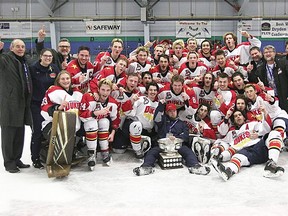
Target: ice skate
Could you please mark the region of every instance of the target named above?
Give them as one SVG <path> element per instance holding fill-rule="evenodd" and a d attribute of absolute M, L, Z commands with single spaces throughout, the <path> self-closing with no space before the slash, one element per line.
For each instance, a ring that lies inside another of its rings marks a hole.
<path fill-rule="evenodd" d="M 271 159 L 269 159 L 266 163 L 264 170 L 264 174 L 263 176 L 267 178 L 274 178 L 282 176 L 284 172 L 284 168 L 279 166 L 277 166 L 277 164 Z"/>
<path fill-rule="evenodd" d="M 133 169 L 133 173 L 138 176 L 148 175 L 154 173 L 154 171 L 155 171 L 153 167 L 137 167 Z"/>
<path fill-rule="evenodd" d="M 144 152 L 142 150 L 139 150 L 135 151 L 135 156 L 137 159 L 141 159 L 144 158 Z"/>
<path fill-rule="evenodd" d="M 104 152 L 100 153 L 102 154 L 102 160 L 105 165 L 110 166 L 111 166 L 111 165 L 113 161 L 111 156 L 109 152 Z"/>
<path fill-rule="evenodd" d="M 228 167 L 227 168 L 221 163 L 217 160 L 215 159 L 211 159 L 211 164 L 215 170 L 216 170 L 218 174 L 224 181 L 228 181 L 233 174 L 234 174 L 232 170 Z"/>
<path fill-rule="evenodd" d="M 206 175 L 210 173 L 210 168 L 206 166 L 199 164 L 197 164 L 193 166 L 188 168 L 189 172 L 192 174 L 202 175 Z"/>
<path fill-rule="evenodd" d="M 96 153 L 93 151 L 88 151 L 89 158 L 88 159 L 88 166 L 91 171 L 93 171 L 95 167 L 96 163 Z"/>

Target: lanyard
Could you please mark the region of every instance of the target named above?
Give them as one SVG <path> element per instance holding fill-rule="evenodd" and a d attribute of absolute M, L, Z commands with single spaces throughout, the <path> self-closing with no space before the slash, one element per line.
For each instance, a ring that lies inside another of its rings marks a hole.
<path fill-rule="evenodd" d="M 270 76 L 270 79 L 273 80 L 274 80 L 272 68 L 270 66 L 266 65 L 266 68 Z"/>
<path fill-rule="evenodd" d="M 169 133 L 171 133 L 171 130 L 175 125 L 178 121 L 178 118 L 169 128 Z"/>
<path fill-rule="evenodd" d="M 23 63 L 25 77 L 26 79 L 26 81 L 28 92 L 29 93 L 33 92 L 31 90 L 31 86 L 29 80 L 28 73 L 28 69 L 26 63 Z"/>

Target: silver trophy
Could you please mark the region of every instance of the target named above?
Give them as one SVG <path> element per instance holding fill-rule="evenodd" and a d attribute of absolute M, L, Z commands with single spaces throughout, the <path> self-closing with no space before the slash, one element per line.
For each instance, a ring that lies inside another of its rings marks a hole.
<path fill-rule="evenodd" d="M 159 164 L 162 169 L 181 168 L 183 167 L 182 164 L 182 157 L 178 152 L 178 151 L 182 146 L 183 140 L 179 138 L 171 139 L 167 137 L 168 138 L 163 138 L 158 140 L 158 143 L 160 148 L 163 152 L 160 153 L 160 155 Z"/>

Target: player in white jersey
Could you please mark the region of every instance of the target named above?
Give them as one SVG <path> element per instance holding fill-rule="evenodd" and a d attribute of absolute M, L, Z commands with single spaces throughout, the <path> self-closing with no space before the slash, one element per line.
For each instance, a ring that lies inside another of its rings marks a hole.
<path fill-rule="evenodd" d="M 241 72 L 246 80 L 248 77 L 247 72 L 243 66 L 238 66 L 230 59 L 229 59 L 225 56 L 225 52 L 222 50 L 217 50 L 215 53 L 216 62 L 217 64 L 212 70 L 212 72 L 216 78 L 217 78 L 219 74 L 224 73 L 225 73 L 228 75 L 229 79 L 230 82 L 231 80 L 231 78 L 233 74 L 237 71 Z"/>
<path fill-rule="evenodd" d="M 155 109 L 158 105 L 157 94 L 159 90 L 157 83 L 151 82 L 146 86 L 147 96 L 141 96 L 139 97 L 136 95 L 133 97 L 122 106 L 122 109 L 125 114 L 126 118 L 122 128 L 122 131 L 125 137 L 121 137 L 122 143 L 126 143 L 126 147 L 130 143 L 134 151 L 137 158 L 143 158 L 146 151 L 148 151 L 151 145 L 151 141 L 156 135 L 154 128 L 154 123 L 153 118 Z M 149 146 L 145 146 L 145 150 L 141 142 L 141 135 L 144 135 L 150 137 Z"/>
<path fill-rule="evenodd" d="M 225 33 L 223 37 L 223 40 L 225 44 L 225 46 L 221 48 L 225 53 L 225 56 L 233 61 L 238 65 L 245 65 L 249 63 L 249 59 L 250 55 L 249 52 L 250 48 L 255 46 L 260 48 L 261 46 L 261 41 L 255 37 L 251 35 L 246 31 L 241 31 L 241 35 L 247 38 L 249 42 L 245 42 L 238 44 L 237 41 L 237 37 L 234 33 L 230 32 Z"/>
<path fill-rule="evenodd" d="M 77 132 L 80 128 L 81 124 L 78 114 L 79 109 L 81 100 L 83 94 L 76 88 L 72 88 L 71 79 L 71 75 L 66 71 L 61 71 L 57 76 L 55 81 L 55 85 L 51 86 L 46 92 L 41 105 L 41 114 L 45 120 L 42 123 L 42 130 L 46 127 L 45 131 L 48 131 L 52 126 L 53 112 L 58 110 L 61 111 L 75 112 L 77 116 L 76 123 L 75 127 Z"/>
<path fill-rule="evenodd" d="M 110 66 L 114 66 L 116 63 L 119 57 L 127 58 L 123 55 L 121 53 L 123 50 L 123 43 L 122 39 L 118 38 L 114 38 L 111 43 L 111 51 L 100 52 L 96 57 L 94 63 L 96 73 L 97 72 L 101 70 L 105 67 Z"/>
<path fill-rule="evenodd" d="M 272 121 L 272 129 L 278 131 L 281 135 L 284 141 L 287 135 L 288 125 L 288 116 L 287 112 L 279 107 L 279 102 L 277 98 L 272 96 L 271 95 L 264 92 L 257 95 L 256 91 L 255 86 L 251 84 L 247 84 L 244 88 L 245 89 L 245 93 L 247 97 L 250 101 L 250 109 L 252 110 L 259 109 L 259 107 L 264 106 Z"/>
<path fill-rule="evenodd" d="M 139 47 L 138 47 L 136 51 L 136 56 L 133 57 L 129 59 L 130 64 L 129 65 L 127 71 L 127 73 L 138 73 L 140 76 L 142 72 L 149 71 L 149 70 L 151 67 L 151 63 L 148 61 L 149 51 L 146 47 L 143 46 Z"/>
<path fill-rule="evenodd" d="M 196 78 L 202 80 L 203 74 L 207 72 L 208 71 L 208 67 L 204 64 L 205 63 L 199 62 L 198 53 L 195 51 L 191 51 L 193 52 L 189 52 L 187 56 L 187 62 L 183 63 L 180 67 L 178 71 L 178 74 L 183 76 L 185 80 L 185 82 L 184 83 L 188 82 L 186 80 L 192 80 Z"/>
<path fill-rule="evenodd" d="M 200 45 L 199 56 L 199 61 L 203 62 L 208 68 L 209 72 L 210 71 L 216 66 L 215 57 L 216 56 L 212 55 L 212 51 L 213 47 L 210 41 L 208 40 L 203 40 Z"/>
<path fill-rule="evenodd" d="M 218 160 L 213 157 L 211 160 L 212 165 L 222 178 L 227 181 L 231 176 L 239 172 L 241 166 L 249 166 L 256 164 L 266 163 L 264 170 L 264 177 L 278 177 L 284 173 L 284 169 L 276 165 L 283 144 L 280 133 L 274 130 L 270 132 L 270 126 L 265 122 L 264 117 L 262 122 L 253 121 L 251 122 L 245 123 L 246 117 L 243 111 L 235 110 L 232 115 L 232 121 L 235 126 L 235 129 L 230 131 L 221 142 L 225 142 L 228 147 L 228 150 L 221 152 L 221 160 L 224 161 L 231 159 L 225 166 Z M 218 139 L 214 145 L 218 143 Z M 211 150 L 215 152 L 215 149 Z"/>
<path fill-rule="evenodd" d="M 166 85 L 167 84 L 171 82 L 171 79 L 173 75 L 172 68 L 169 64 L 169 56 L 165 54 L 164 54 L 159 57 L 159 63 L 160 64 L 156 65 L 149 70 L 153 77 L 153 79 L 158 85 L 160 89 Z"/>
<path fill-rule="evenodd" d="M 214 86 L 215 78 L 213 74 L 209 72 L 208 72 L 204 74 L 202 79 L 202 83 L 198 84 L 193 83 L 188 85 L 188 86 L 193 88 L 194 92 L 195 92 L 198 103 L 198 104 L 203 103 L 208 103 L 211 107 L 212 110 L 215 110 L 216 108 L 214 101 L 216 95 L 216 91 L 214 88 Z"/>
<path fill-rule="evenodd" d="M 218 79 L 219 85 L 219 89 L 218 87 L 215 97 L 216 95 L 214 102 L 217 109 L 218 110 L 212 110 L 210 115 L 211 119 L 211 121 L 214 126 L 217 125 L 226 114 L 229 109 L 234 106 L 236 98 L 236 94 L 235 91 L 229 89 L 228 84 L 228 75 L 224 73 L 223 73 L 219 75 Z"/>
<path fill-rule="evenodd" d="M 178 74 L 178 70 L 182 64 L 186 62 L 187 61 L 186 54 L 187 53 L 183 53 L 183 52 L 185 45 L 183 40 L 180 39 L 173 42 L 172 48 L 169 52 L 170 61 L 169 61 L 171 66 L 173 66 L 173 75 Z"/>
<path fill-rule="evenodd" d="M 115 99 L 110 96 L 112 89 L 112 82 L 107 79 L 100 79 L 98 87 L 98 96 L 97 100 L 94 96 L 94 93 L 90 92 L 84 94 L 81 103 L 80 114 L 80 118 L 84 123 L 84 127 L 86 134 L 86 142 L 88 149 L 88 153 L 89 157 L 88 161 L 88 165 L 91 170 L 93 170 L 96 163 L 96 155 L 97 145 L 99 142 L 103 162 L 109 166 L 112 160 L 112 158 L 109 152 L 109 142 L 112 142 L 114 139 L 115 132 L 118 128 L 120 123 L 119 112 L 119 103 Z"/>

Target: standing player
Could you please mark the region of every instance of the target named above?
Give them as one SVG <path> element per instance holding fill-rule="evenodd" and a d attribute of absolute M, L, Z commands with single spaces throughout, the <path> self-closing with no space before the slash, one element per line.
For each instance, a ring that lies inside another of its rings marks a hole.
<path fill-rule="evenodd" d="M 90 48 L 85 46 L 80 46 L 78 49 L 77 55 L 77 59 L 75 59 L 70 62 L 67 67 L 67 71 L 71 74 L 73 87 L 78 87 L 80 91 L 84 93 L 88 91 L 89 91 L 89 82 L 92 78 L 94 73 L 94 67 L 90 61 Z"/>
<path fill-rule="evenodd" d="M 116 63 L 119 57 L 123 57 L 126 58 L 124 54 L 123 56 L 121 53 L 123 50 L 123 42 L 122 40 L 118 38 L 114 38 L 111 43 L 111 51 L 101 52 L 97 55 L 94 62 L 95 70 L 96 73 L 101 70 L 105 67 L 110 66 L 114 66 Z"/>
<path fill-rule="evenodd" d="M 247 32 L 245 31 L 241 31 L 241 35 L 247 38 L 249 42 L 245 42 L 238 44 L 237 41 L 237 37 L 234 33 L 230 32 L 225 33 L 223 37 L 223 40 L 225 44 L 225 46 L 221 48 L 225 53 L 225 56 L 235 62 L 235 64 L 240 65 L 245 65 L 249 63 L 249 58 L 250 56 L 249 51 L 251 47 L 255 46 L 260 48 L 261 46 L 261 41 L 255 37 L 254 37 Z"/>

